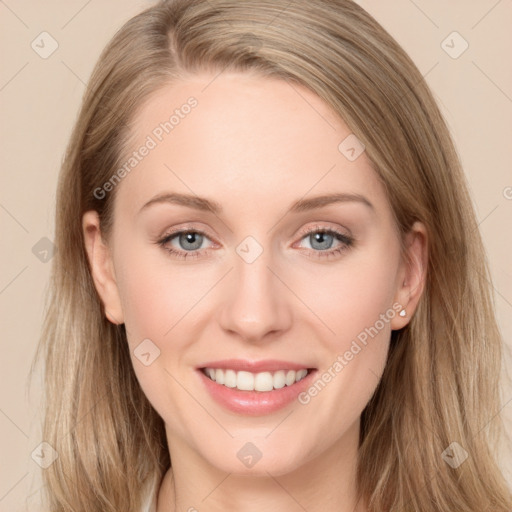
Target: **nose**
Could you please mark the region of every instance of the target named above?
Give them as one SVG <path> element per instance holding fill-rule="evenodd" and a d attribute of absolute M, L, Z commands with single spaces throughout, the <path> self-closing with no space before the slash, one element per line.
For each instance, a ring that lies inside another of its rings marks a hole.
<path fill-rule="evenodd" d="M 290 301 L 293 295 L 283 282 L 287 281 L 275 269 L 267 250 L 263 252 L 254 262 L 249 263 L 235 254 L 233 270 L 229 274 L 229 278 L 223 291 L 225 296 L 219 318 L 221 328 L 232 335 L 236 335 L 240 338 L 253 343 L 280 335 L 289 329 L 292 323 L 292 313 Z"/>

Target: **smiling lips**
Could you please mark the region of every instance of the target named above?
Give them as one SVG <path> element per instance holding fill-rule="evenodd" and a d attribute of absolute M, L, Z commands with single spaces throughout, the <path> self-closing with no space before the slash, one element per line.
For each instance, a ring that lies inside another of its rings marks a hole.
<path fill-rule="evenodd" d="M 299 364 L 287 361 L 268 360 L 255 362 L 237 359 L 209 362 L 197 368 L 201 379 L 214 400 L 231 411 L 247 415 L 259 415 L 271 413 L 291 403 L 302 390 L 309 384 L 316 369 L 303 364 Z"/>

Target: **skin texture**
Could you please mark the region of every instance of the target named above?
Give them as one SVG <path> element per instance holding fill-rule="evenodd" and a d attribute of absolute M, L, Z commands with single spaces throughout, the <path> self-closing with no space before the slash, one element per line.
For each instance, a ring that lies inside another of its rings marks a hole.
<path fill-rule="evenodd" d="M 223 73 L 218 76 L 203 74 L 172 85 L 153 95 L 134 119 L 134 150 L 142 145 L 149 134 L 192 95 L 199 103 L 117 186 L 112 237 L 109 246 L 101 239 L 96 211 L 87 212 L 83 218 L 84 237 L 95 283 L 110 321 L 126 325 L 134 370 L 145 394 L 164 420 L 173 467 L 164 478 L 158 499 L 158 512 L 236 510 L 251 511 L 365 511 L 365 505 L 355 499 L 355 475 L 360 416 L 381 377 L 388 350 L 391 331 L 408 324 L 424 288 L 428 238 L 423 224 L 415 223 L 406 241 L 413 263 L 401 259 L 399 239 L 385 192 L 365 153 L 350 162 L 337 147 L 352 132 L 321 99 L 304 87 L 277 80 L 236 73 Z M 395 314 L 329 384 L 305 405 L 295 402 L 274 413 L 255 417 L 232 413 L 213 401 L 205 391 L 195 369 L 208 361 L 227 358 L 290 360 L 325 371 L 348 350 L 357 335 L 374 324 L 396 301 L 407 310 L 406 318 Z M 200 211 L 179 205 L 159 203 L 140 210 L 151 198 L 164 192 L 175 192 L 206 197 L 221 204 L 222 214 Z M 336 203 L 310 211 L 286 213 L 294 201 L 335 192 L 362 194 L 373 204 L 373 210 L 358 202 Z M 207 233 L 199 249 L 190 250 L 191 242 L 177 236 L 166 244 L 178 251 L 199 253 L 198 258 L 178 259 L 156 243 L 172 230 L 185 228 Z M 309 229 L 334 229 L 355 239 L 354 244 L 327 258 L 318 254 L 343 246 L 334 236 L 321 245 L 305 232 Z M 264 249 L 250 265 L 236 253 L 236 247 L 249 235 Z M 132 352 L 146 338 L 160 349 L 160 356 L 147 367 Z M 262 452 L 262 458 L 250 469 L 240 462 L 237 452 L 250 441 Z"/>

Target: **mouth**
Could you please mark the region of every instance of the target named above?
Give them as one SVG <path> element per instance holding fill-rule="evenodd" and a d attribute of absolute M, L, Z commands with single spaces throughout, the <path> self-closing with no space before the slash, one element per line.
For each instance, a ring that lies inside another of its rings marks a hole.
<path fill-rule="evenodd" d="M 297 370 L 291 369 L 282 369 L 275 371 L 252 372 L 243 370 L 237 371 L 233 369 L 206 367 L 200 368 L 200 370 L 206 377 L 220 385 L 230 388 L 235 388 L 240 391 L 251 391 L 266 392 L 280 389 L 287 386 L 291 386 L 307 377 L 312 372 L 316 369 L 312 368 L 301 368 Z"/>
<path fill-rule="evenodd" d="M 234 413 L 249 416 L 261 416 L 273 413 L 292 405 L 296 400 L 298 395 L 310 386 L 319 370 L 307 364 L 295 363 L 287 361 L 269 360 L 256 362 L 238 359 L 207 362 L 195 369 L 206 392 L 218 405 Z"/>

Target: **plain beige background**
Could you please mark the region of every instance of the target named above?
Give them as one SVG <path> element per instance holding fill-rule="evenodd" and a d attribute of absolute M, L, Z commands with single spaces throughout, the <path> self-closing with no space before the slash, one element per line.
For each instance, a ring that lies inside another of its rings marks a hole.
<path fill-rule="evenodd" d="M 26 385 L 28 372 L 40 330 L 43 308 L 43 294 L 48 282 L 50 263 L 41 258 L 41 249 L 53 239 L 55 191 L 59 167 L 86 83 L 101 50 L 115 31 L 128 19 L 152 3 L 144 0 L 86 0 L 56 1 L 0 0 L 0 36 L 3 50 L 0 83 L 2 162 L 0 197 L 1 241 L 0 306 L 2 325 L 0 372 L 0 511 L 39 510 L 42 471 L 30 456 L 40 443 L 40 375 L 36 376 L 30 397 Z M 512 2 L 508 0 L 398 0 L 394 1 L 360 0 L 361 4 L 398 40 L 416 63 L 435 95 L 451 129 L 465 168 L 492 272 L 498 320 L 509 349 L 512 345 L 512 241 L 512 152 L 510 147 L 512 127 L 512 69 L 510 65 Z M 512 389 L 504 386 L 504 407 L 509 433 L 512 414 Z M 512 484 L 512 456 L 503 448 L 503 461 L 508 479 Z M 51 38 L 41 32 L 48 32 L 59 46 L 45 59 L 39 54 L 51 50 Z M 507 367 L 511 360 L 507 352 Z"/>

